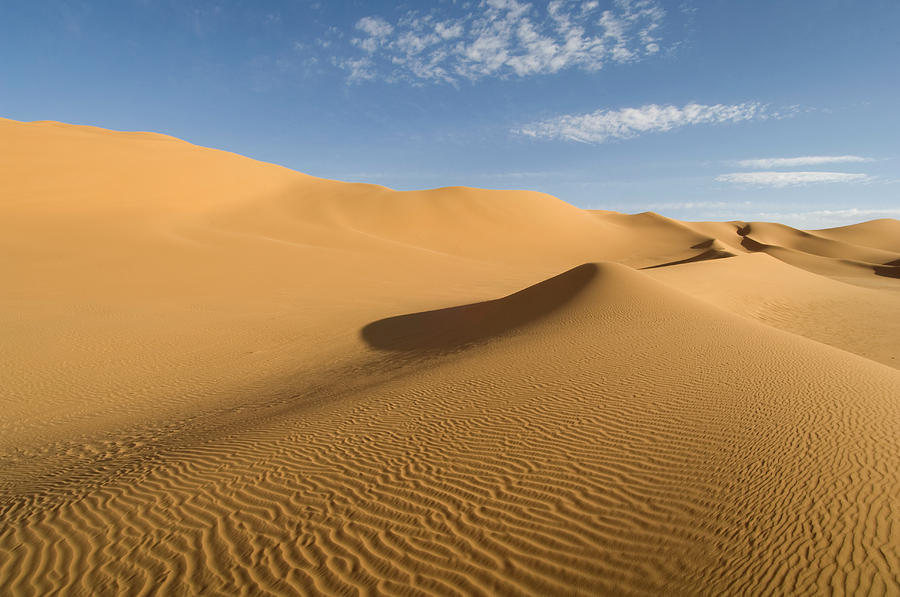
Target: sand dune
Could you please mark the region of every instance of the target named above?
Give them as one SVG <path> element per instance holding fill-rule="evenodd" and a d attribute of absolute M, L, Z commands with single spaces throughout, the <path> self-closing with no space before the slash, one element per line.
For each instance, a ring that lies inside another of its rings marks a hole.
<path fill-rule="evenodd" d="M 900 253 L 900 221 L 892 219 L 879 219 L 852 225 L 835 228 L 811 231 L 821 237 L 841 242 L 879 249 L 896 253 Z"/>
<path fill-rule="evenodd" d="M 0 589 L 9 595 L 214 594 L 594 595 L 599 594 L 900 594 L 900 292 L 900 222 L 886 219 L 815 232 L 758 222 L 684 223 L 651 213 L 586 212 L 542 193 L 455 188 L 410 192 L 325 180 L 163 136 L 58 124 L 0 120 L 0 273 L 6 283 L 0 297 Z"/>

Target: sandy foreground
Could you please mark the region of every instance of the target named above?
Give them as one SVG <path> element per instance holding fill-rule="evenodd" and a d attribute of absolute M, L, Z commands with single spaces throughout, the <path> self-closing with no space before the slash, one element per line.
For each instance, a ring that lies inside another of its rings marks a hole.
<path fill-rule="evenodd" d="M 900 220 L 879 220 L 828 230 L 800 231 L 772 222 L 677 222 L 659 215 L 584 211 L 542 193 L 454 188 L 411 192 L 326 180 L 157 134 L 120 132 L 54 123 L 0 123 L 0 595 L 377 595 L 900 594 Z"/>

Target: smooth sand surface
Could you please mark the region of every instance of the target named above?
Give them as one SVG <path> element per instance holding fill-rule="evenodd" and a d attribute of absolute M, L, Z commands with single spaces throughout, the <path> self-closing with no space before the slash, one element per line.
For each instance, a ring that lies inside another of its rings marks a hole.
<path fill-rule="evenodd" d="M 584 211 L 542 193 L 451 188 L 413 192 L 325 180 L 157 134 L 120 132 L 54 123 L 0 120 L 0 595 L 485 595 L 900 594 L 900 221 L 879 220 L 829 230 L 801 231 L 770 222 L 678 222 L 659 215 Z"/>

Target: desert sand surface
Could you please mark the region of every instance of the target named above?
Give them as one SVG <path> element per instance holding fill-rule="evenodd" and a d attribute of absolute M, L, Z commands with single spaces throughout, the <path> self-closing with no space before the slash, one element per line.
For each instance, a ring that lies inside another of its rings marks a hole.
<path fill-rule="evenodd" d="M 543 193 L 455 188 L 411 192 L 321 179 L 162 135 L 120 132 L 51 122 L 0 122 L 0 595 L 731 595 L 900 595 L 900 220 L 880 220 L 811 232 L 765 222 L 680 222 L 657 215 L 582 210 Z"/>

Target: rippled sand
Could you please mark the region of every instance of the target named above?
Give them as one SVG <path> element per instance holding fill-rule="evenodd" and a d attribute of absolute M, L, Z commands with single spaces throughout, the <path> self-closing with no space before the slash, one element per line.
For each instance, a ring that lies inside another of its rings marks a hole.
<path fill-rule="evenodd" d="M 542 193 L 455 188 L 410 192 L 324 180 L 163 136 L 67 125 L 0 121 L 0 593 L 15 595 L 211 595 L 400 594 L 404 595 L 899 594 L 900 575 L 900 221 L 880 220 L 818 232 L 758 222 L 684 223 L 650 213 L 586 212 Z"/>

